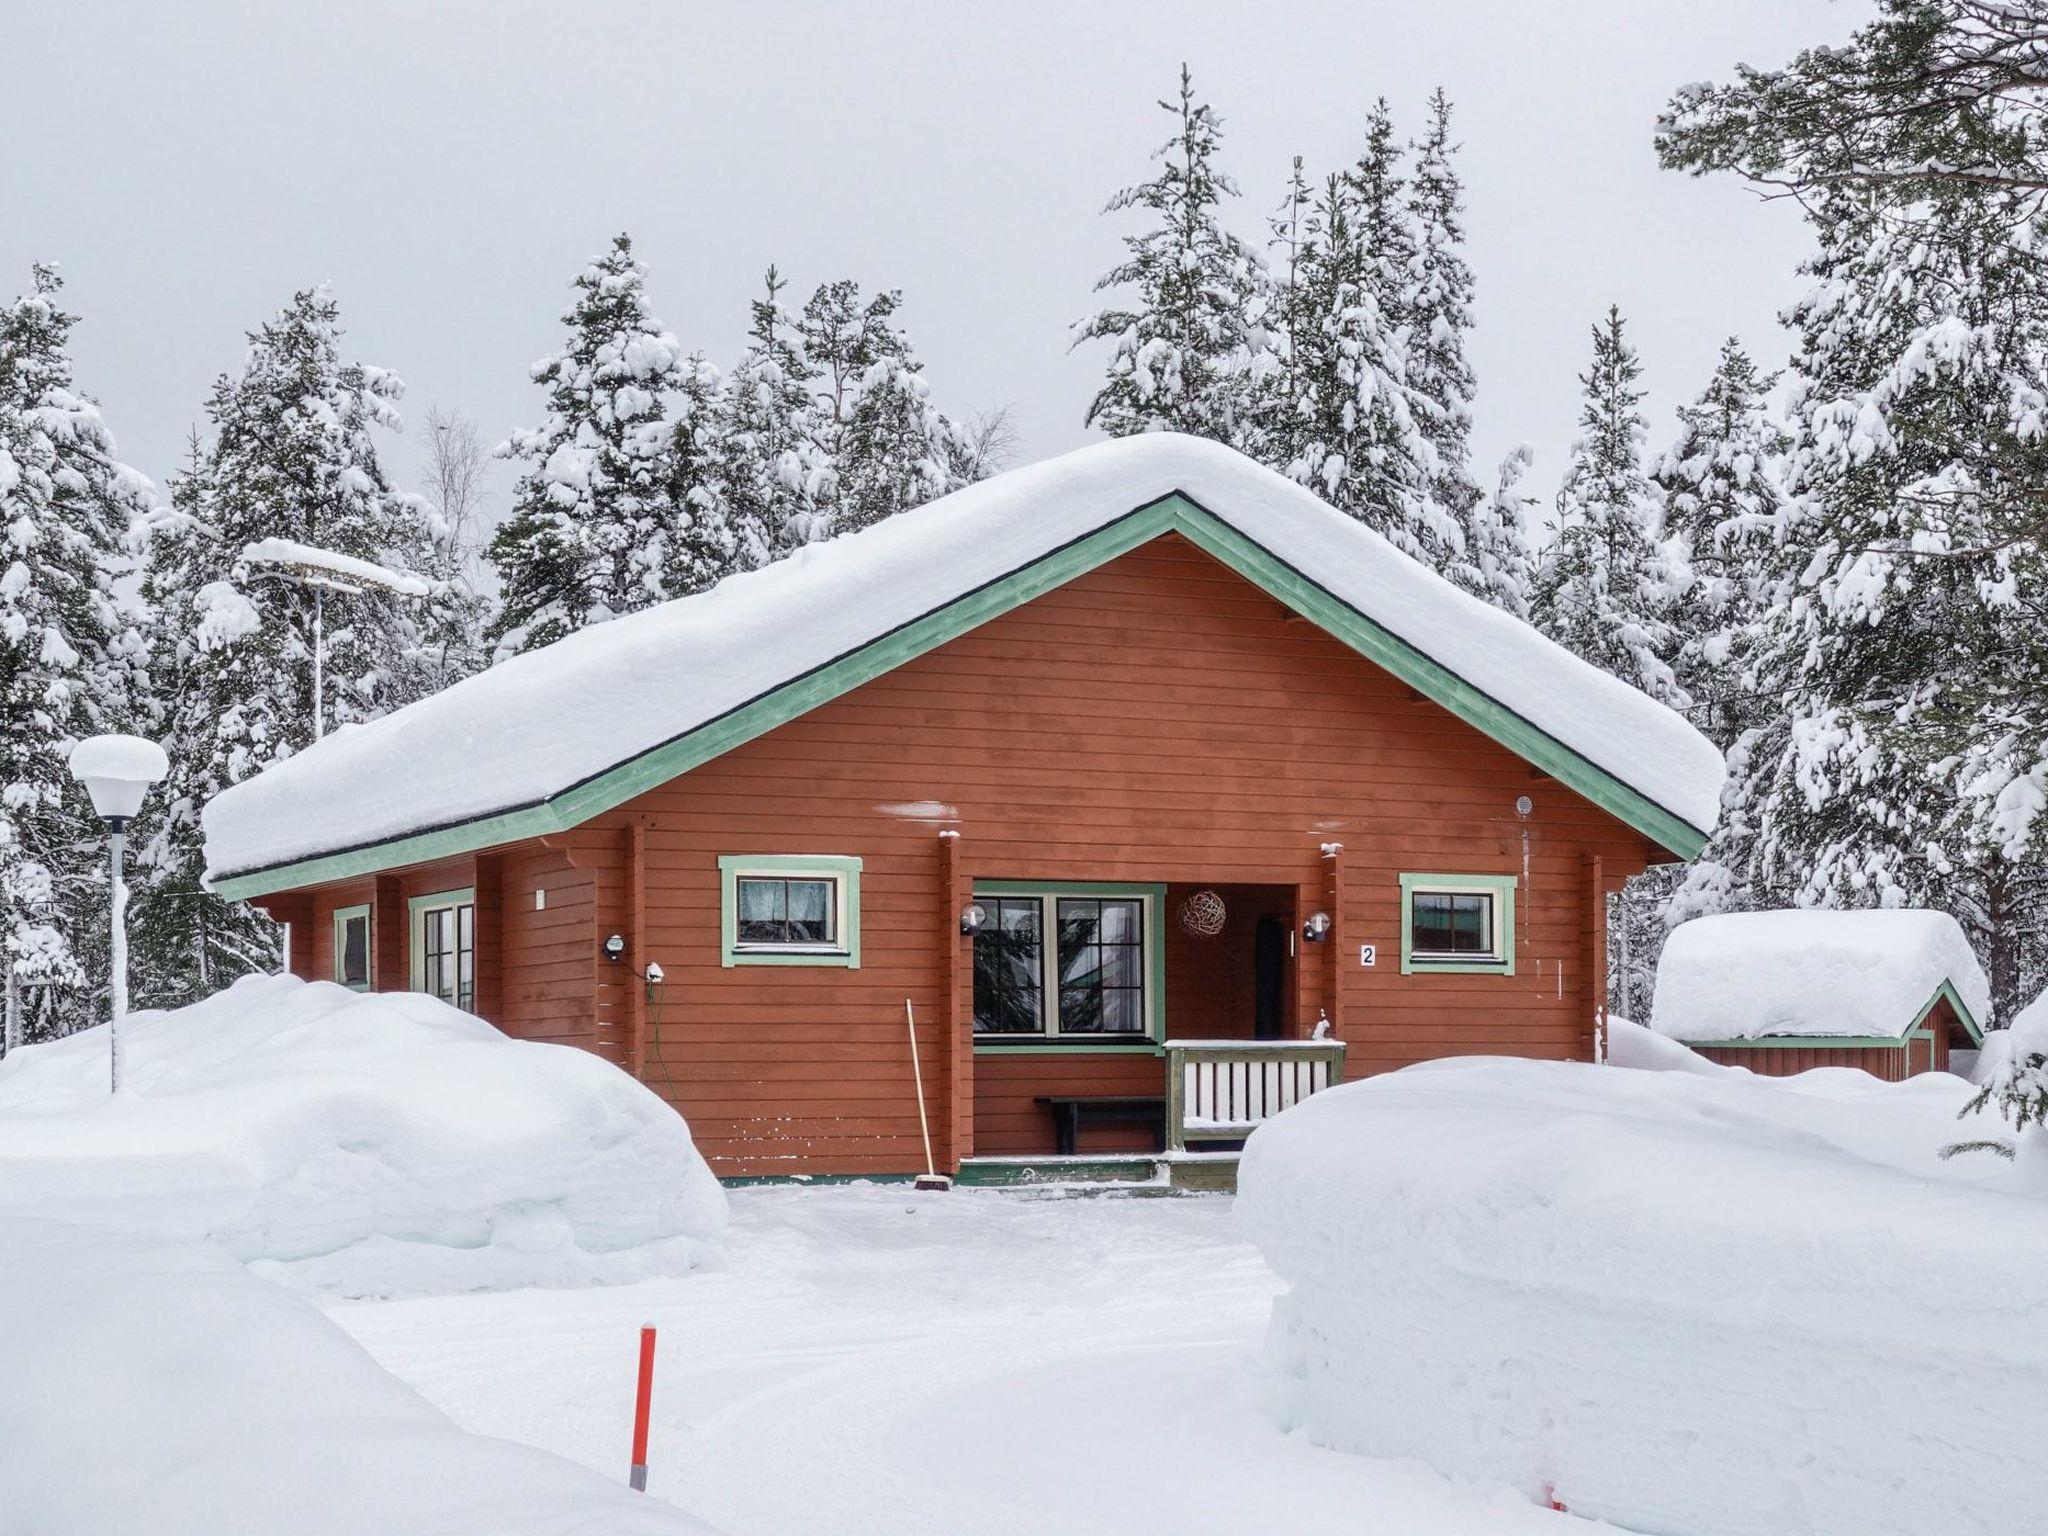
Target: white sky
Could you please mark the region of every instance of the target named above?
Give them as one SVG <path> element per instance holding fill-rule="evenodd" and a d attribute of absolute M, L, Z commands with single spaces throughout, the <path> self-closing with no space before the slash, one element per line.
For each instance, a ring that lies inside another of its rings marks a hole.
<path fill-rule="evenodd" d="M 101 400 L 126 457 L 158 480 L 175 465 L 214 374 L 238 364 L 246 332 L 302 285 L 332 281 L 355 356 L 399 371 L 414 418 L 432 401 L 470 415 L 493 441 L 538 415 L 527 365 L 556 342 L 569 279 L 620 228 L 633 233 L 660 317 L 686 343 L 729 365 L 765 264 L 778 262 L 799 298 L 830 276 L 905 290 L 904 320 L 949 411 L 1013 404 L 1028 460 L 1077 446 L 1102 356 L 1065 348 L 1125 225 L 1097 213 L 1117 185 L 1146 176 L 1181 60 L 1226 119 L 1226 163 L 1243 188 L 1235 226 L 1257 237 L 1297 151 L 1313 176 L 1352 159 L 1370 99 L 1386 93 L 1404 134 L 1420 131 L 1423 97 L 1440 81 L 1456 102 L 1476 274 L 1479 473 L 1519 440 L 1538 447 L 1534 487 L 1548 500 L 1572 436 L 1590 322 L 1619 301 L 1647 366 L 1654 448 L 1669 437 L 1672 407 L 1699 392 L 1723 336 L 1739 332 L 1769 367 L 1784 360 L 1774 314 L 1797 293 L 1805 238 L 1795 211 L 1722 180 L 1698 182 L 1656 169 L 1653 118 L 1674 87 L 1847 35 L 1868 8 L 1859 0 L 1402 0 L 1277 4 L 782 5 L 269 3 L 77 4 L 0 0 L 0 292 L 20 291 L 32 259 L 57 260 L 67 279 L 81 383 Z M 384 438 L 387 468 L 410 480 L 418 444 Z"/>

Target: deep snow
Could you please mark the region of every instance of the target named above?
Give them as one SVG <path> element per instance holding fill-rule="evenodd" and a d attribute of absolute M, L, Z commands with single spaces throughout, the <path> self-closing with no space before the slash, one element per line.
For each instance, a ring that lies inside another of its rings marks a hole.
<path fill-rule="evenodd" d="M 741 1536 L 1462 1536 L 1597 1532 L 1500 1487 L 1455 1484 L 1420 1466 L 1338 1454 L 1276 1431 L 1259 1413 L 1256 1363 L 1277 1281 L 1238 1232 L 1226 1197 L 1080 1197 L 965 1189 L 933 1196 L 892 1185 L 737 1189 L 725 1259 L 684 1279 L 578 1292 L 542 1291 L 327 1306 L 331 1316 L 465 1427 L 557 1450 L 607 1474 L 621 1469 L 629 1439 L 631 1363 L 640 1322 L 660 1327 L 650 1490 Z"/>
<path fill-rule="evenodd" d="M 1218 444 L 1164 432 L 1104 442 L 1010 472 L 687 597 L 588 629 L 514 658 L 370 724 L 346 728 L 216 797 L 204 810 L 209 872 L 222 877 L 540 802 L 668 741 L 1177 490 L 1446 668 L 1698 829 L 1715 824 L 1724 771 L 1720 753 L 1681 717 L 1400 553 L 1380 535 L 1285 478 Z"/>
<path fill-rule="evenodd" d="M 1939 1158 L 1947 1143 L 2001 1132 L 2000 1122 L 1957 1123 L 1971 1086 L 1942 1073 L 1890 1085 L 1842 1068 L 1777 1080 L 1747 1074 L 1478 1059 L 1427 1064 L 1320 1094 L 1260 1130 L 1242 1163 L 1239 1210 L 1245 1228 L 1290 1287 L 1274 1308 L 1269 1362 L 1283 1388 L 1271 1402 L 1276 1421 L 1329 1445 L 1378 1456 L 1414 1456 L 1449 1474 L 1505 1481 L 1635 1529 L 1749 1536 L 2011 1533 L 2038 1527 L 2048 1382 L 2048 1223 L 1997 1157 Z"/>
<path fill-rule="evenodd" d="M 10 1053 L 0 1064 L 0 1214 L 38 1215 L 210 1242 L 262 1272 L 306 1288 L 381 1295 L 539 1284 L 588 1284 L 683 1272 L 716 1250 L 726 1203 L 679 1117 L 628 1074 L 571 1047 L 513 1041 L 482 1021 L 420 994 L 365 994 L 287 977 L 253 977 L 184 1010 L 133 1014 L 124 1029 L 124 1092 L 108 1094 L 105 1026 Z"/>
<path fill-rule="evenodd" d="M 1990 1024 L 1990 984 L 1964 932 L 1952 916 L 1933 910 L 1876 909 L 1872 910 L 1775 910 L 1707 916 L 1683 923 L 1671 933 L 1659 958 L 1651 1023 L 1658 1032 L 1675 1040 L 1697 1042 L 1735 1041 L 1767 1035 L 1901 1038 L 1945 982 L 1950 983 L 1981 1028 Z"/>
<path fill-rule="evenodd" d="M 596 1536 L 709 1536 L 707 1526 L 628 1491 L 616 1463 L 608 1477 L 526 1446 L 466 1433 L 381 1367 L 315 1309 L 201 1245 L 0 1214 L 0 1536 Z"/>

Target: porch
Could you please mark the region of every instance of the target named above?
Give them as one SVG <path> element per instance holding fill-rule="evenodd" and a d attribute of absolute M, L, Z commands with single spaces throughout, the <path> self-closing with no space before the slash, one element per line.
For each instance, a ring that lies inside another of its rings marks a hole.
<path fill-rule="evenodd" d="M 959 1172 L 962 1182 L 999 1184 L 1115 1180 L 1164 1187 L 1230 1187 L 1243 1141 L 1266 1119 L 1343 1078 L 1344 1046 L 1336 1039 L 1317 1037 L 1327 964 L 1312 915 L 1323 908 L 1317 884 L 1114 884 L 985 881 L 973 884 L 973 1141 Z"/>

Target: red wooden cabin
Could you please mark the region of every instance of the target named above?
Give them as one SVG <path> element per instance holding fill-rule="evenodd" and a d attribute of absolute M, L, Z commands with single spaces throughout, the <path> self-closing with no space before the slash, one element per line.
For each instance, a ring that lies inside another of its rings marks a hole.
<path fill-rule="evenodd" d="M 1297 1095 L 1333 1080 L 1459 1052 L 1588 1059 L 1604 995 L 1605 898 L 1646 864 L 1695 854 L 1715 814 L 1719 755 L 1678 717 L 1423 569 L 1364 527 L 1227 449 L 1167 435 L 1105 444 L 989 482 L 721 586 L 522 656 L 378 723 L 338 735 L 216 799 L 205 818 L 214 885 L 290 924 L 293 970 L 353 986 L 432 991 L 521 1037 L 570 1042 L 607 1055 L 673 1101 L 722 1176 L 911 1172 L 924 1164 L 904 1005 L 914 1008 L 928 1115 L 942 1167 L 1054 1154 L 1072 1114 L 1083 1153 L 1152 1148 L 1146 1101 L 1166 1099 L 1174 1145 L 1226 1145 Z"/>

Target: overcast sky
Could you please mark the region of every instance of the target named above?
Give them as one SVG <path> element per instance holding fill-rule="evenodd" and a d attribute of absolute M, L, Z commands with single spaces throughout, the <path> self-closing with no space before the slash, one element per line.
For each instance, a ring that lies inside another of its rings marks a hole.
<path fill-rule="evenodd" d="M 944 407 L 957 414 L 1010 403 L 1028 460 L 1076 446 L 1103 357 L 1066 344 L 1127 224 L 1097 212 L 1117 185 L 1142 178 L 1169 121 L 1157 107 L 1184 59 L 1226 120 L 1226 163 L 1245 193 L 1232 212 L 1241 234 L 1260 236 L 1296 152 L 1314 176 L 1351 160 L 1371 98 L 1386 94 L 1404 134 L 1419 131 L 1424 96 L 1440 82 L 1456 103 L 1476 278 L 1479 472 L 1520 440 L 1537 446 L 1536 488 L 1549 498 L 1571 439 L 1591 320 L 1619 302 L 1645 360 L 1655 447 L 1669 437 L 1672 407 L 1700 390 L 1722 337 L 1738 332 L 1771 367 L 1786 351 L 1774 315 L 1797 291 L 1805 237 L 1795 212 L 1725 180 L 1697 182 L 1656 169 L 1651 124 L 1673 87 L 1846 36 L 1867 8 L 1854 0 L 1354 0 L 1350 3 L 785 5 L 261 3 L 98 4 L 0 0 L 0 291 L 20 291 L 32 259 L 60 262 L 74 311 L 80 383 L 100 399 L 126 457 L 159 481 L 175 464 L 213 376 L 240 360 L 244 334 L 301 286 L 331 281 L 355 356 L 399 371 L 413 418 L 433 402 L 472 417 L 493 441 L 538 415 L 527 365 L 556 344 L 568 280 L 619 229 L 634 235 L 659 316 L 685 343 L 729 364 L 766 263 L 778 263 L 800 296 L 828 276 L 904 290 L 903 318 Z M 410 481 L 418 440 L 385 438 L 386 466 Z"/>

